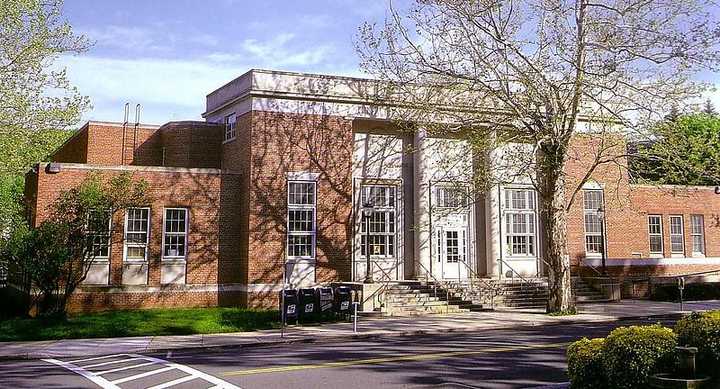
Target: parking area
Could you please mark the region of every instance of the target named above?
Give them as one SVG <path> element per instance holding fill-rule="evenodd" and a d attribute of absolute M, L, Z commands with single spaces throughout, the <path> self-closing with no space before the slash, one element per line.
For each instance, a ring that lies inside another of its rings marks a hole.
<path fill-rule="evenodd" d="M 238 389 L 240 388 L 220 379 L 187 366 L 167 361 L 159 358 L 135 354 L 114 354 L 105 356 L 75 359 L 43 359 L 43 361 L 57 365 L 83 377 L 105 389 L 114 389 L 147 388 L 151 389 L 174 388 L 217 388 Z"/>

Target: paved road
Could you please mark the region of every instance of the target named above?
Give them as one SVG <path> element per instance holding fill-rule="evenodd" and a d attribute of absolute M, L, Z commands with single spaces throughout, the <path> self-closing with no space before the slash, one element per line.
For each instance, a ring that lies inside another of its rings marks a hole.
<path fill-rule="evenodd" d="M 584 336 L 593 337 L 606 335 L 613 327 L 640 323 L 625 321 L 605 323 L 553 325 L 479 332 L 373 339 L 320 344 L 300 344 L 263 348 L 208 351 L 187 350 L 160 354 L 124 354 L 109 356 L 0 363 L 0 387 L 15 388 L 135 388 L 162 387 L 185 388 L 234 387 L 246 389 L 297 388 L 386 388 L 415 387 L 472 388 L 525 388 L 567 381 L 565 358 L 566 344 Z"/>

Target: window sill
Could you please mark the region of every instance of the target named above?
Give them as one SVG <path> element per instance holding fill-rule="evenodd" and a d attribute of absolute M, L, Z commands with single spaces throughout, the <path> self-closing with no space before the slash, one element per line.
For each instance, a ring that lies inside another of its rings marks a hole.
<path fill-rule="evenodd" d="M 223 141 L 222 143 L 223 145 L 226 144 L 234 142 L 237 138 L 238 137 L 234 137 Z"/>
<path fill-rule="evenodd" d="M 87 259 L 93 262 L 91 263 L 94 264 L 109 264 L 109 258 L 105 257 L 103 258 L 93 258 Z"/>
<path fill-rule="evenodd" d="M 502 260 L 515 261 L 520 261 L 537 260 L 537 257 L 535 256 L 514 256 L 510 257 L 507 257 Z"/>
<path fill-rule="evenodd" d="M 186 263 L 186 261 L 187 261 L 185 257 L 165 257 L 161 258 L 161 260 L 162 263 Z"/>
<path fill-rule="evenodd" d="M 125 265 L 145 265 L 148 263 L 147 260 L 124 260 L 123 263 Z"/>
<path fill-rule="evenodd" d="M 671 256 L 671 258 L 684 258 L 685 256 L 685 254 L 683 253 L 672 253 Z"/>
<path fill-rule="evenodd" d="M 692 253 L 691 257 L 692 256 L 694 258 L 704 258 L 707 256 L 703 253 Z"/>
<path fill-rule="evenodd" d="M 649 256 L 651 258 L 664 258 L 664 255 L 661 253 L 650 253 Z"/>
<path fill-rule="evenodd" d="M 602 254 L 598 253 L 586 253 L 585 256 L 585 258 L 600 259 L 602 258 Z"/>

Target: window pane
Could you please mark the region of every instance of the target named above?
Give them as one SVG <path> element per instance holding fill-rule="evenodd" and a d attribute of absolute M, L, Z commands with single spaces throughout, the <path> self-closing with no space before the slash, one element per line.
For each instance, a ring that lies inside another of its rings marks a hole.
<path fill-rule="evenodd" d="M 585 190 L 583 193 L 583 205 L 585 210 L 589 210 L 596 211 L 599 209 L 603 208 L 602 195 L 602 191 L 598 190 Z"/>
<path fill-rule="evenodd" d="M 662 253 L 662 237 L 658 235 L 651 235 L 650 238 L 650 252 L 653 253 Z"/>

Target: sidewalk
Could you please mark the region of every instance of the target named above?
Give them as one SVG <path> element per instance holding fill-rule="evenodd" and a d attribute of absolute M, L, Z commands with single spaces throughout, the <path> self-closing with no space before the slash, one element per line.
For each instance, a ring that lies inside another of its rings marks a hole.
<path fill-rule="evenodd" d="M 222 348 L 267 346 L 298 342 L 326 342 L 342 339 L 393 336 L 400 336 L 482 330 L 544 325 L 610 321 L 631 318 L 643 318 L 681 314 L 678 304 L 635 300 L 626 300 L 619 303 L 579 305 L 580 314 L 571 316 L 552 317 L 539 310 L 503 310 L 487 312 L 475 312 L 445 316 L 427 316 L 406 318 L 381 318 L 373 319 L 359 318 L 357 334 L 353 332 L 353 323 L 336 323 L 319 326 L 295 327 L 286 328 L 284 336 L 277 330 L 220 334 L 119 338 L 78 339 L 26 342 L 0 342 L 0 360 L 49 358 L 130 353 L 141 353 L 198 348 Z M 720 300 L 685 303 L 684 312 L 720 309 Z"/>

